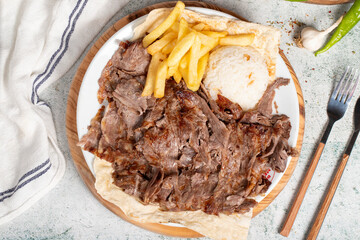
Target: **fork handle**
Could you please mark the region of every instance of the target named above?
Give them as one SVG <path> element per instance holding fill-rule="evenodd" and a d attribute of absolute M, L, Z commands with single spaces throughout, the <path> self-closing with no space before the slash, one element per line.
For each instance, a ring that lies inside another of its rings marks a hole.
<path fill-rule="evenodd" d="M 326 196 L 324 201 L 319 211 L 315 221 L 311 229 L 307 238 L 307 240 L 315 240 L 320 230 L 322 224 L 332 200 L 344 170 L 346 165 L 349 158 L 349 154 L 343 154 L 342 160 L 333 179 Z"/>
<path fill-rule="evenodd" d="M 321 138 L 320 142 L 326 144 L 326 142 L 329 136 L 333 126 L 335 122 L 336 121 L 332 118 L 329 118 L 329 120 L 326 128 L 324 133 L 323 134 L 322 138 Z"/>
<path fill-rule="evenodd" d="M 282 229 L 280 232 L 280 234 L 286 237 L 288 236 L 295 220 L 298 212 L 311 180 L 317 165 L 320 158 L 325 145 L 323 142 L 320 142 L 313 158 L 311 162 L 308 170 L 298 192 L 294 202 L 286 219 Z"/>

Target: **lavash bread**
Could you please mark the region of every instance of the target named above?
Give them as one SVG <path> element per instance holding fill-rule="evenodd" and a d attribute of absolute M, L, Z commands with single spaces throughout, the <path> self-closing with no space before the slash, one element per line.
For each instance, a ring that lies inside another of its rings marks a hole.
<path fill-rule="evenodd" d="M 111 163 L 95 157 L 94 163 L 94 167 L 96 178 L 95 187 L 97 191 L 103 198 L 119 207 L 127 216 L 136 221 L 141 222 L 166 223 L 170 222 L 175 223 L 179 223 L 188 228 L 198 232 L 206 236 L 216 240 L 237 239 L 246 239 L 252 214 L 252 211 L 242 214 L 230 214 L 232 215 L 219 214 L 218 216 L 207 214 L 201 211 L 191 211 L 171 212 L 161 211 L 157 205 L 144 205 L 136 198 L 127 194 L 114 184 L 112 176 L 113 170 Z M 255 33 L 255 39 L 251 46 L 259 52 L 265 60 L 269 74 L 270 81 L 275 80 L 276 60 L 280 38 L 280 32 L 274 28 L 257 24 L 222 17 L 205 15 L 189 10 L 184 10 L 182 16 L 186 20 L 190 23 L 199 22 L 203 22 L 210 26 L 211 30 L 218 31 L 227 31 L 230 35 L 244 33 Z M 137 26 L 134 30 L 133 40 L 140 38 L 160 24 L 170 13 L 171 9 L 162 8 L 151 11 L 144 22 Z"/>

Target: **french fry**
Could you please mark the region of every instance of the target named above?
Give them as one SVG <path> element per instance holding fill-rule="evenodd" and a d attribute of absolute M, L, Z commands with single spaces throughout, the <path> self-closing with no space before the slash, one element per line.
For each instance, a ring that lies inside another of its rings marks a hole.
<path fill-rule="evenodd" d="M 218 39 L 215 39 L 217 40 L 213 43 L 211 44 L 213 45 L 207 45 L 201 46 L 200 53 L 200 58 L 204 56 L 204 55 L 208 53 L 214 48 L 218 45 Z"/>
<path fill-rule="evenodd" d="M 187 86 L 188 86 L 188 74 L 187 76 L 188 72 L 188 68 L 187 66 L 183 67 L 182 67 L 180 64 L 178 69 Z"/>
<path fill-rule="evenodd" d="M 199 36 L 197 33 L 197 35 L 192 46 L 190 50 L 190 57 L 188 67 L 188 78 L 189 84 L 191 87 L 196 85 L 197 79 L 197 73 L 200 50 L 201 45 L 201 41 Z"/>
<path fill-rule="evenodd" d="M 180 62 L 179 67 L 178 69 L 182 77 L 183 80 L 184 78 L 184 81 L 189 89 L 192 90 L 194 90 L 194 86 L 193 88 L 189 83 L 189 79 L 188 74 L 189 72 L 188 67 L 189 69 L 189 64 L 188 60 L 183 60 L 187 58 L 190 59 L 190 54 L 186 55 L 188 56 L 185 55 L 182 60 L 183 64 L 184 62 L 187 63 L 183 65 L 182 66 Z"/>
<path fill-rule="evenodd" d="M 204 74 L 206 69 L 207 64 L 209 57 L 209 52 L 200 58 L 197 64 L 197 78 L 195 83 L 191 83 L 190 76 L 189 74 L 187 78 L 188 79 L 186 82 L 189 89 L 190 89 L 193 91 L 197 91 L 199 88 Z M 188 66 L 190 69 L 190 62 L 189 64 L 184 66 L 184 67 L 186 70 Z M 183 60 L 185 57 L 182 59 Z M 186 62 L 185 60 L 184 62 Z"/>
<path fill-rule="evenodd" d="M 246 46 L 252 44 L 256 35 L 252 33 L 246 34 L 230 35 L 225 31 L 211 31 L 210 26 L 203 22 L 193 23 L 188 23 L 185 19 L 180 18 L 185 6 L 182 2 L 178 2 L 175 7 L 168 16 L 161 19 L 162 23 L 157 26 L 154 26 L 152 31 L 143 39 L 143 45 L 152 56 L 145 85 L 142 96 L 149 96 L 153 93 L 156 98 L 164 97 L 166 80 L 172 77 L 178 84 L 183 78 L 189 90 L 198 91 L 208 63 L 210 52 L 219 45 L 225 45 Z"/>
<path fill-rule="evenodd" d="M 177 33 L 179 32 L 179 22 L 174 22 L 172 26 L 170 28 L 171 30 Z"/>
<path fill-rule="evenodd" d="M 255 35 L 254 33 L 250 33 L 248 34 L 243 34 L 227 36 L 219 39 L 219 44 L 222 45 L 227 45 L 242 46 L 246 46 L 250 45 L 254 41 Z"/>
<path fill-rule="evenodd" d="M 204 75 L 208 61 L 209 57 L 209 53 L 207 53 L 202 57 L 200 58 L 198 63 L 197 70 L 197 83 L 199 87 L 200 85 L 200 84 Z"/>
<path fill-rule="evenodd" d="M 170 74 L 168 68 L 166 74 L 166 79 L 169 79 L 173 76 L 171 75 Z"/>
<path fill-rule="evenodd" d="M 185 19 L 181 18 L 180 21 L 179 25 L 178 38 L 177 38 L 179 42 L 189 31 L 190 31 L 189 26 Z"/>
<path fill-rule="evenodd" d="M 188 74 L 187 76 L 188 72 L 188 70 L 186 67 L 185 69 L 179 68 L 180 74 L 181 72 L 182 77 L 184 80 L 188 88 L 189 89 L 193 91 L 197 91 L 196 87 L 195 86 L 191 86 L 189 83 Z"/>
<path fill-rule="evenodd" d="M 197 83 L 196 84 L 187 86 L 189 89 L 195 92 L 199 89 L 201 82 Z"/>
<path fill-rule="evenodd" d="M 173 66 L 169 66 L 168 68 L 167 75 L 166 79 L 168 79 L 173 76 L 175 75 L 175 74 L 178 70 L 178 69 L 180 62 L 177 63 L 177 64 Z M 181 80 L 181 77 L 180 78 Z"/>
<path fill-rule="evenodd" d="M 191 47 L 194 42 L 196 35 L 194 32 L 191 32 L 179 41 L 176 45 L 173 50 L 170 54 L 168 60 L 168 64 L 169 66 L 173 66 L 177 64 L 176 63 L 180 61 L 181 59 Z"/>
<path fill-rule="evenodd" d="M 199 32 L 197 32 L 197 34 L 199 37 L 201 41 L 201 45 L 202 44 L 206 46 L 212 46 L 217 44 L 218 40 L 217 38 L 213 38 L 209 37 L 206 35 Z"/>
<path fill-rule="evenodd" d="M 199 35 L 199 36 L 201 40 L 202 44 L 207 45 L 212 45 L 216 40 L 204 34 L 195 29 L 201 29 L 201 28 L 206 26 L 205 24 L 201 23 L 198 24 L 193 27 L 190 27 L 190 23 L 189 25 L 184 19 L 181 19 L 180 23 L 179 28 L 178 40 L 180 40 L 189 33 L 192 32 L 194 32 Z"/>
<path fill-rule="evenodd" d="M 158 98 L 162 98 L 164 96 L 166 79 L 168 66 L 167 63 L 167 58 L 160 63 L 156 73 L 156 77 L 154 91 L 154 97 Z"/>
<path fill-rule="evenodd" d="M 149 65 L 147 76 L 144 88 L 142 94 L 142 96 L 151 96 L 151 95 L 154 91 L 154 89 L 156 77 L 157 70 L 160 63 L 161 59 L 165 59 L 166 56 L 160 52 L 157 52 L 157 53 L 153 55 L 151 61 Z"/>
<path fill-rule="evenodd" d="M 204 56 L 207 52 L 211 51 L 218 43 L 218 39 L 214 39 L 206 36 L 203 34 L 198 33 L 200 32 L 195 33 L 200 37 L 200 41 L 201 39 L 204 41 L 205 45 L 201 47 L 200 53 L 200 57 Z M 183 68 L 188 64 L 190 59 L 189 52 L 184 55 L 186 56 L 182 58 L 180 62 L 180 63 L 183 67 Z M 201 42 L 202 44 L 204 43 L 202 42 Z"/>
<path fill-rule="evenodd" d="M 178 39 L 175 39 L 173 40 L 162 49 L 161 52 L 165 54 L 170 54 L 174 48 L 176 44 L 177 40 Z"/>
<path fill-rule="evenodd" d="M 176 5 L 168 17 L 157 27 L 154 30 L 144 37 L 143 42 L 143 46 L 146 48 L 158 38 L 168 29 L 169 29 L 180 16 L 185 7 L 184 3 L 180 1 L 178 1 Z"/>
<path fill-rule="evenodd" d="M 203 23 L 199 23 L 195 25 L 191 28 L 197 31 L 201 31 L 207 26 Z"/>
<path fill-rule="evenodd" d="M 174 75 L 177 70 L 179 66 L 180 62 L 177 63 L 177 64 L 173 66 L 169 66 L 168 73 L 169 78 L 170 76 L 174 76 Z"/>
<path fill-rule="evenodd" d="M 186 68 L 184 67 L 188 66 L 190 59 L 190 52 L 187 52 L 184 56 L 180 61 L 180 65 L 182 68 Z"/>
<path fill-rule="evenodd" d="M 178 68 L 177 68 L 174 74 L 173 73 L 173 77 L 176 82 L 176 83 L 180 83 L 180 82 L 182 78 L 181 74 Z"/>
<path fill-rule="evenodd" d="M 201 33 L 208 36 L 213 38 L 217 38 L 224 37 L 228 35 L 228 32 L 224 31 L 220 32 L 210 31 L 203 30 L 205 31 L 201 31 Z"/>
<path fill-rule="evenodd" d="M 147 49 L 147 50 L 150 55 L 154 55 L 156 53 L 160 51 L 173 40 L 177 37 L 175 32 L 169 32 L 160 39 L 151 44 Z"/>

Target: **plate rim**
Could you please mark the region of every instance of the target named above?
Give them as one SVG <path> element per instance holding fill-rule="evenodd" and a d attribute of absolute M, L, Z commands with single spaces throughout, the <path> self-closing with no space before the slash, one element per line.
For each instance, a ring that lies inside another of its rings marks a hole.
<path fill-rule="evenodd" d="M 92 60 L 98 51 L 110 37 L 127 24 L 157 8 L 172 7 L 176 4 L 176 1 L 170 1 L 151 5 L 136 11 L 120 19 L 105 31 L 92 46 L 83 59 L 77 70 L 73 78 L 68 97 L 66 116 L 66 131 L 70 150 L 75 166 L 83 181 L 88 188 L 92 193 L 103 205 L 126 221 L 143 228 L 158 233 L 175 237 L 201 237 L 202 235 L 192 230 L 182 227 L 177 227 L 154 223 L 141 223 L 128 218 L 118 207 L 102 198 L 97 192 L 94 186 L 95 179 L 88 166 L 83 155 L 80 147 L 76 146 L 78 139 L 76 119 L 77 105 L 78 96 L 83 78 Z M 299 154 L 301 150 L 304 132 L 305 122 L 305 113 L 303 96 L 299 81 L 290 63 L 280 48 L 279 53 L 286 65 L 294 82 L 297 94 L 299 106 L 299 128 L 297 140 L 295 147 Z M 289 165 L 281 179 L 271 192 L 253 209 L 253 218 L 269 205 L 283 189 L 289 180 L 297 164 L 299 156 L 291 157 Z M 245 21 L 247 20 L 233 12 L 209 3 L 193 1 L 185 1 L 186 7 L 199 7 L 206 8 L 223 12 Z"/>

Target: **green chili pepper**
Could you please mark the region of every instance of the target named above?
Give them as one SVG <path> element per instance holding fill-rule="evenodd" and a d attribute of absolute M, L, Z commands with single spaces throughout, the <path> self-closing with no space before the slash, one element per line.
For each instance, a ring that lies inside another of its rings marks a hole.
<path fill-rule="evenodd" d="M 337 28 L 334 33 L 324 47 L 317 51 L 316 50 L 315 56 L 328 50 L 329 49 L 340 40 L 358 23 L 360 19 L 360 0 L 355 0 L 354 4 L 352 6 L 344 17 L 343 19 Z"/>

